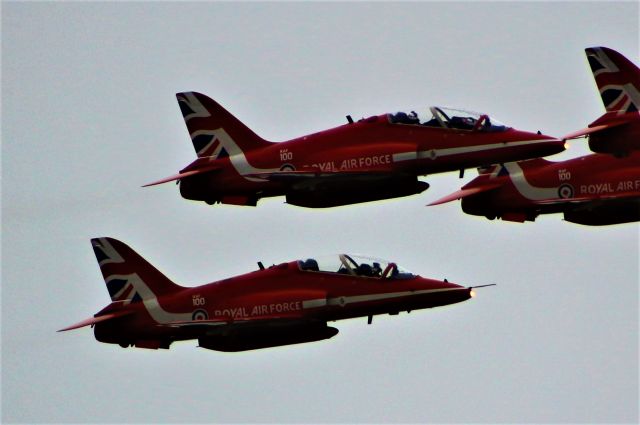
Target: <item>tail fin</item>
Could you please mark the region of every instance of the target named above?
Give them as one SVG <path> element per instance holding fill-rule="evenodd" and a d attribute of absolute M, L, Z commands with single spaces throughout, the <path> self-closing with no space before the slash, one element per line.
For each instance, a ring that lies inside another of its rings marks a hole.
<path fill-rule="evenodd" d="M 611 49 L 604 47 L 592 47 L 585 50 L 595 81 L 607 112 L 615 112 L 618 114 L 622 114 L 630 112 L 636 112 L 640 110 L 640 69 L 621 54 Z"/>
<path fill-rule="evenodd" d="M 261 138 L 216 102 L 205 95 L 195 92 L 176 93 L 177 100 L 198 157 L 206 157 L 221 158 L 264 147 L 271 145 L 271 143 Z"/>
<path fill-rule="evenodd" d="M 91 239 L 91 243 L 112 301 L 122 302 L 126 304 L 151 299 L 176 292 L 183 288 L 170 280 L 127 245 L 115 239 L 103 237 Z"/>

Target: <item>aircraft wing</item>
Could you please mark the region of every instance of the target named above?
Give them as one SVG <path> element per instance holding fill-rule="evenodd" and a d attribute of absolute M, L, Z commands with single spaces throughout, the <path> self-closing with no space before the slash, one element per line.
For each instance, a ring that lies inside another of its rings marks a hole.
<path fill-rule="evenodd" d="M 338 188 L 348 185 L 349 187 L 366 186 L 373 185 L 377 183 L 381 183 L 398 178 L 402 180 L 401 174 L 383 170 L 352 171 L 348 170 L 336 171 L 323 171 L 315 170 L 289 171 L 281 171 L 262 173 L 255 173 L 246 176 L 273 182 L 278 182 L 287 186 L 294 190 L 313 190 L 319 186 L 328 189 L 329 187 Z"/>
<path fill-rule="evenodd" d="M 255 318 L 216 319 L 210 320 L 186 321 L 179 322 L 179 321 L 156 325 L 162 327 L 167 327 L 177 329 L 190 329 L 194 331 L 201 331 L 206 334 L 212 335 L 222 331 L 223 327 L 225 332 L 232 328 L 238 329 L 261 328 L 283 328 L 308 325 L 320 323 L 317 319 L 306 318 L 297 315 L 293 316 L 271 316 Z"/>
<path fill-rule="evenodd" d="M 395 174 L 389 171 L 376 170 L 366 171 L 351 171 L 347 170 L 339 171 L 323 171 L 319 170 L 291 171 L 282 171 L 259 173 L 247 174 L 248 177 L 258 178 L 266 181 L 289 182 L 294 183 L 303 181 L 320 180 L 335 180 L 360 178 L 362 180 L 386 178 Z"/>
<path fill-rule="evenodd" d="M 493 190 L 503 185 L 499 183 L 493 183 L 495 184 L 490 184 L 473 187 L 459 190 L 450 194 L 431 203 L 427 206 L 432 206 L 442 204 L 464 198 L 466 197 Z"/>
<path fill-rule="evenodd" d="M 302 317 L 282 316 L 267 316 L 269 317 L 250 318 L 220 319 L 185 321 L 176 321 L 159 324 L 159 326 L 176 328 L 197 327 L 214 327 L 235 324 L 241 324 L 283 321 L 281 322 L 292 321 L 303 321 Z"/>

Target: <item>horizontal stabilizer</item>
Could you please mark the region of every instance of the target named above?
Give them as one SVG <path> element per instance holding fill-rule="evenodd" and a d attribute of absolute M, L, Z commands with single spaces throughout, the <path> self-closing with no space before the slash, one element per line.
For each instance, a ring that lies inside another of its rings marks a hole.
<path fill-rule="evenodd" d="M 435 201 L 427 205 L 432 206 L 442 204 L 453 201 L 463 198 L 492 190 L 497 188 L 502 185 L 498 183 L 486 185 L 473 187 L 459 190 Z"/>
<path fill-rule="evenodd" d="M 633 114 L 627 114 L 614 118 L 610 118 L 611 114 L 608 113 L 592 123 L 586 128 L 573 132 L 563 136 L 563 140 L 575 139 L 581 137 L 601 131 L 627 124 L 633 119 L 637 117 L 630 116 Z"/>
<path fill-rule="evenodd" d="M 150 183 L 144 185 L 141 187 L 147 187 L 161 184 L 166 183 L 172 181 L 179 180 L 187 177 L 210 172 L 220 169 L 220 166 L 216 165 L 211 165 L 213 166 L 204 167 L 187 171 L 182 172 L 178 174 Z"/>
<path fill-rule="evenodd" d="M 105 321 L 125 316 L 134 313 L 131 311 L 119 311 L 121 312 L 116 312 L 103 315 L 95 317 L 92 317 L 62 329 L 58 330 L 58 332 L 67 331 L 91 325 Z"/>

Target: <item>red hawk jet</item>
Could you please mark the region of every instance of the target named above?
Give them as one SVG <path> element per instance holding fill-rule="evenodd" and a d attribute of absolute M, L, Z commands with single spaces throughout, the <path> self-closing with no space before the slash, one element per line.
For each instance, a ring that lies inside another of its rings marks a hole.
<path fill-rule="evenodd" d="M 374 116 L 355 122 L 348 116 L 349 124 L 279 143 L 268 142 L 257 135 L 212 99 L 195 91 L 176 95 L 198 158 L 175 175 L 147 185 L 154 185 L 175 180 L 179 182 L 181 195 L 185 198 L 213 204 L 218 203 L 255 206 L 260 198 L 285 195 L 287 203 L 303 207 L 323 208 L 419 194 L 430 185 L 418 180 L 418 176 L 473 167 L 506 161 L 512 161 L 550 155 L 564 150 L 563 141 L 537 133 L 524 132 L 506 126 L 486 115 L 432 106 L 419 113 L 412 111 Z"/>
<path fill-rule="evenodd" d="M 92 325 L 97 341 L 151 349 L 168 348 L 175 341 L 197 339 L 200 347 L 221 351 L 239 351 L 324 340 L 337 335 L 338 329 L 326 325 L 331 321 L 367 316 L 370 324 L 373 315 L 390 314 L 457 303 L 474 296 L 473 287 L 464 287 L 453 283 L 423 278 L 410 273 L 391 262 L 343 254 L 328 258 L 313 258 L 285 263 L 266 268 L 260 263 L 257 271 L 197 287 L 182 287 L 172 282 L 124 243 L 110 238 L 98 238 L 91 241 L 112 302 L 92 317 L 60 331 L 64 331 Z"/>
<path fill-rule="evenodd" d="M 555 162 L 539 159 L 504 164 L 481 170 L 480 175 L 460 190 L 431 204 L 435 205 L 462 198 L 462 208 L 465 213 L 518 222 L 533 221 L 540 214 L 563 212 L 566 221 L 587 225 L 606 225 L 640 221 L 640 118 L 638 111 L 640 104 L 640 70 L 620 54 L 606 47 L 586 48 L 586 53 L 607 113 L 584 130 L 569 134 L 566 138 L 588 135 L 590 148 L 597 153 L 561 162 Z"/>

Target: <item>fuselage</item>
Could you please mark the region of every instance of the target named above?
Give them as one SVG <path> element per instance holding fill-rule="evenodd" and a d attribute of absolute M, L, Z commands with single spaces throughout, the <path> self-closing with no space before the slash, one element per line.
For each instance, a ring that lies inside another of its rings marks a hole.
<path fill-rule="evenodd" d="M 539 214 L 563 212 L 566 220 L 591 225 L 623 223 L 640 220 L 640 152 L 634 151 L 627 156 L 620 158 L 605 154 L 592 154 L 560 162 L 552 162 L 540 159 L 505 164 L 494 169 L 495 176 L 481 176 L 464 187 L 466 188 L 491 184 L 500 184 L 495 189 L 462 199 L 462 208 L 466 213 L 517 221 L 532 220 Z"/>
<path fill-rule="evenodd" d="M 170 295 L 140 301 L 126 306 L 132 313 L 121 318 L 95 325 L 95 335 L 99 341 L 152 348 L 167 347 L 173 341 L 238 335 L 242 339 L 253 322 L 261 332 L 282 323 L 285 328 L 289 322 L 305 328 L 307 323 L 319 323 L 380 314 L 392 314 L 460 302 L 471 298 L 471 289 L 451 283 L 428 279 L 408 274 L 398 274 L 394 277 L 368 276 L 345 273 L 302 270 L 301 262 L 290 262 L 210 284 L 191 288 L 184 288 Z M 204 330 L 196 326 L 181 325 L 218 322 L 221 326 L 214 326 Z M 110 311 L 114 307 L 108 307 L 97 315 Z"/>
<path fill-rule="evenodd" d="M 350 190 L 357 191 L 378 186 L 382 182 L 390 181 L 394 186 L 415 185 L 418 176 L 468 168 L 494 163 L 548 155 L 562 151 L 564 142 L 541 134 L 525 132 L 505 127 L 497 131 L 434 127 L 425 125 L 392 123 L 387 113 L 284 142 L 270 144 L 265 147 L 207 161 L 216 171 L 181 179 L 180 184 L 181 193 L 184 198 L 209 202 L 237 203 L 233 199 L 256 201 L 261 198 L 296 193 Z M 318 177 L 294 175 L 290 172 L 316 173 Z M 182 171 L 203 165 L 200 159 Z M 419 193 L 424 187 L 408 194 Z M 354 176 L 349 182 L 349 174 Z"/>

